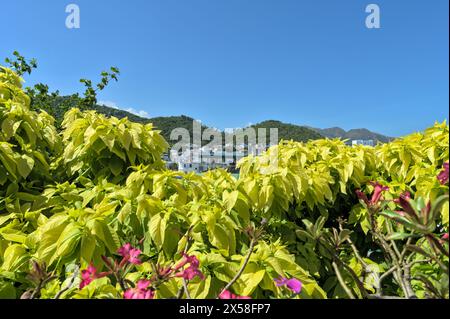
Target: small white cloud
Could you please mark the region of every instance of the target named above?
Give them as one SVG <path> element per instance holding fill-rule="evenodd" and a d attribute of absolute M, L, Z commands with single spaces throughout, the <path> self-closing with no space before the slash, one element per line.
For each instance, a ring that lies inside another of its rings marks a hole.
<path fill-rule="evenodd" d="M 109 101 L 98 101 L 98 104 L 101 105 L 116 109 L 120 109 L 119 108 L 115 102 Z"/>
<path fill-rule="evenodd" d="M 142 110 L 137 110 L 133 108 L 122 108 L 117 105 L 118 104 L 112 101 L 98 101 L 98 104 L 101 105 L 115 109 L 120 109 L 128 112 L 141 117 L 145 118 L 149 118 L 149 114 L 146 111 Z"/>
<path fill-rule="evenodd" d="M 146 118 L 149 118 L 149 114 L 146 111 L 142 110 L 136 110 L 133 108 L 126 108 L 128 109 L 123 109 L 126 111 L 135 115 Z"/>

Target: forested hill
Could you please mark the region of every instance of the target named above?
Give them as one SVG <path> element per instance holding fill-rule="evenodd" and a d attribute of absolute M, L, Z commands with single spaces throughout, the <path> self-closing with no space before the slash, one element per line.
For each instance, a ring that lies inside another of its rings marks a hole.
<path fill-rule="evenodd" d="M 269 143 L 270 139 L 270 128 L 278 128 L 278 138 L 285 140 L 291 140 L 305 142 L 309 140 L 319 139 L 325 137 L 317 132 L 311 129 L 304 126 L 300 126 L 292 124 L 284 123 L 279 121 L 273 120 L 267 120 L 251 126 L 256 129 L 262 128 L 266 128 L 266 139 Z"/>
<path fill-rule="evenodd" d="M 372 132 L 366 129 L 355 129 L 346 131 L 338 127 L 325 129 L 321 129 L 286 123 L 275 120 L 268 120 L 250 126 L 256 129 L 261 128 L 266 128 L 266 140 L 268 144 L 270 140 L 270 128 L 278 128 L 278 139 L 300 141 L 304 142 L 310 140 L 319 139 L 324 137 L 348 139 L 373 139 L 374 141 L 387 142 L 392 139 L 386 136 Z M 194 119 L 185 115 L 148 118 L 144 118 L 124 110 L 101 105 L 95 105 L 93 109 L 108 116 L 114 116 L 118 118 L 128 117 L 132 121 L 140 123 L 152 123 L 156 129 L 160 130 L 165 139 L 171 144 L 177 142 L 170 139 L 171 132 L 176 128 L 184 128 L 188 130 L 193 140 L 193 123 Z M 77 105 L 80 99 L 77 96 L 57 96 L 50 97 L 43 103 L 39 107 L 44 109 L 56 118 L 57 122 L 61 122 L 63 115 L 68 109 Z M 202 124 L 202 131 L 208 127 Z M 222 134 L 223 140 L 225 140 L 223 131 Z M 208 143 L 205 140 L 203 144 Z"/>
<path fill-rule="evenodd" d="M 386 143 L 394 139 L 393 138 L 377 133 L 376 133 L 364 128 L 357 129 L 353 129 L 346 131 L 339 127 L 334 127 L 330 128 L 323 129 L 315 128 L 310 128 L 322 135 L 329 138 L 337 138 L 353 140 L 373 140 L 376 142 Z"/>
<path fill-rule="evenodd" d="M 132 121 L 142 123 L 152 123 L 156 129 L 160 130 L 164 138 L 171 144 L 177 142 L 170 139 L 171 132 L 176 128 L 184 128 L 188 130 L 193 140 L 193 125 L 194 119 L 186 115 L 148 118 L 144 118 L 124 110 L 109 107 L 102 105 L 95 105 L 93 109 L 108 116 L 114 116 L 118 118 L 128 117 Z M 319 139 L 324 137 L 310 128 L 289 124 L 283 123 L 279 121 L 265 121 L 251 126 L 254 128 L 266 128 L 267 137 L 265 141 L 270 142 L 269 136 L 270 128 L 278 128 L 278 138 L 280 139 L 299 141 L 307 141 L 313 139 Z M 64 114 L 68 109 L 77 105 L 78 97 L 74 96 L 56 97 L 51 97 L 39 106 L 56 118 L 57 122 L 61 122 Z M 202 131 L 208 127 L 202 124 Z M 224 142 L 225 140 L 224 133 L 221 132 Z M 209 142 L 203 141 L 203 145 Z"/>

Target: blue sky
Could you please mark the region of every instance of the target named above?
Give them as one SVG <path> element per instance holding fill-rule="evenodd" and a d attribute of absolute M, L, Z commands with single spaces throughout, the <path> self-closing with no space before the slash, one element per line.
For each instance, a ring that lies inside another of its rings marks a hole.
<path fill-rule="evenodd" d="M 112 84 L 99 95 L 99 100 L 112 102 L 124 109 L 130 108 L 148 113 L 150 117 L 186 114 L 218 128 L 234 128 L 269 119 L 319 127 L 341 126 L 345 129 L 364 127 L 392 136 L 398 136 L 422 129 L 448 118 L 449 92 L 448 0 L 383 1 L 287 0 L 133 0 L 129 1 L 45 0 L 2 1 L 0 55 L 1 60 L 16 50 L 27 57 L 35 57 L 40 67 L 26 78 L 27 86 L 41 81 L 64 94 L 83 91 L 79 78 L 98 79 L 98 74 L 110 66 L 118 66 L 122 72 L 119 82 Z M 370 3 L 379 4 L 381 11 L 381 29 L 365 28 L 365 6 Z M 65 8 L 68 3 L 78 4 L 81 11 L 81 29 L 67 29 Z"/>

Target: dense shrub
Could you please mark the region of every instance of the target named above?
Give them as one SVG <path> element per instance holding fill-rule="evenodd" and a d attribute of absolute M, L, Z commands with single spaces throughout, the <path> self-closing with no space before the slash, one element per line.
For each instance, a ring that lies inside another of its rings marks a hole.
<path fill-rule="evenodd" d="M 381 298 L 385 295 L 427 298 L 448 298 L 448 163 L 448 127 L 446 123 L 437 123 L 428 130 L 374 148 L 365 146 L 349 147 L 343 141 L 323 139 L 304 143 L 283 141 L 260 156 L 244 158 L 239 164 L 241 172 L 239 180 L 222 170 L 211 171 L 201 176 L 166 170 L 160 157 L 168 145 L 151 124 L 132 123 L 126 119 L 108 118 L 91 111 L 83 112 L 75 108 L 67 112 L 60 132 L 53 125 L 53 120 L 47 113 L 30 111 L 28 98 L 21 89 L 20 79 L 10 70 L 2 68 L 0 74 L 0 270 L 0 298 L 217 298 L 357 298 Z"/>

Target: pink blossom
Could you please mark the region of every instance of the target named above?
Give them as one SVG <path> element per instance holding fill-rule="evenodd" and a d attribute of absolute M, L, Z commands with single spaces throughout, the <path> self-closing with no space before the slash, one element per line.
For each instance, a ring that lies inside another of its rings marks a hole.
<path fill-rule="evenodd" d="M 176 274 L 175 273 L 175 277 L 179 277 L 183 278 L 187 280 L 191 280 L 195 278 L 197 276 L 202 280 L 206 279 L 205 278 L 202 272 L 196 268 L 192 266 L 189 266 L 189 267 L 182 271 Z"/>
<path fill-rule="evenodd" d="M 394 202 L 398 204 L 403 208 L 403 212 L 398 212 L 400 215 L 405 216 L 406 214 L 418 221 L 419 219 L 414 209 L 409 202 L 411 198 L 410 194 L 409 192 L 405 192 L 400 195 L 399 198 L 394 200 Z"/>
<path fill-rule="evenodd" d="M 133 264 L 137 265 L 142 263 L 140 259 L 138 258 L 141 253 L 141 250 L 132 247 L 130 243 L 127 243 L 118 249 L 118 253 L 127 261 Z"/>
<path fill-rule="evenodd" d="M 94 267 L 92 263 L 90 263 L 87 269 L 82 270 L 81 274 L 82 280 L 79 287 L 81 289 L 90 284 L 93 280 L 101 278 L 107 276 L 111 274 L 111 272 L 105 272 L 97 273 L 97 269 Z"/>
<path fill-rule="evenodd" d="M 443 167 L 442 171 L 438 174 L 437 179 L 439 180 L 440 184 L 444 185 L 448 183 L 449 181 L 449 162 L 445 162 L 443 165 Z"/>
<path fill-rule="evenodd" d="M 449 241 L 449 233 L 445 233 L 442 237 L 441 239 L 447 241 Z"/>
<path fill-rule="evenodd" d="M 389 190 L 389 187 L 381 185 L 380 183 L 376 182 L 371 182 L 371 185 L 374 186 L 374 192 L 371 199 L 371 203 L 372 205 L 376 205 L 380 200 L 382 195 L 382 192 L 385 191 Z"/>
<path fill-rule="evenodd" d="M 118 250 L 118 253 L 123 257 L 124 257 L 128 256 L 130 251 L 132 248 L 131 244 L 129 243 L 124 244 L 122 247 L 121 246 Z"/>
<path fill-rule="evenodd" d="M 199 262 L 196 256 L 192 255 L 193 256 L 186 255 L 188 254 L 183 253 L 183 257 L 179 264 L 174 267 L 174 269 L 175 271 L 183 267 L 187 264 L 189 263 L 190 265 L 195 267 L 198 268 L 199 266 Z"/>
<path fill-rule="evenodd" d="M 374 186 L 374 191 L 372 195 L 371 200 L 368 199 L 367 195 L 360 190 L 356 188 L 355 192 L 358 198 L 366 203 L 367 206 L 373 206 L 377 204 L 382 198 L 382 192 L 385 191 L 389 190 L 389 187 L 385 186 L 382 185 L 377 182 L 370 182 L 371 185 Z"/>
<path fill-rule="evenodd" d="M 281 278 L 275 279 L 276 284 L 278 287 L 283 286 L 285 286 L 292 291 L 297 294 L 300 293 L 301 289 L 302 289 L 302 285 L 301 281 L 295 278 L 288 279 L 284 277 L 279 277 Z"/>
<path fill-rule="evenodd" d="M 179 277 L 183 278 L 187 280 L 191 280 L 197 276 L 201 278 L 200 279 L 204 280 L 204 276 L 202 272 L 198 269 L 199 267 L 199 261 L 196 256 L 190 256 L 186 254 L 183 254 L 183 259 L 181 260 L 179 264 L 174 267 L 174 271 L 177 271 L 188 264 L 190 266 L 186 268 L 175 274 L 175 277 Z"/>
<path fill-rule="evenodd" d="M 370 204 L 370 202 L 367 197 L 365 193 L 363 193 L 360 189 L 356 189 L 355 192 L 357 196 L 360 200 L 363 200 L 366 204 L 367 205 L 369 206 Z"/>
<path fill-rule="evenodd" d="M 133 249 L 131 250 L 130 251 L 130 255 L 129 259 L 130 263 L 135 264 L 137 265 L 142 263 L 139 258 L 138 258 L 141 253 L 142 252 L 138 249 Z"/>
<path fill-rule="evenodd" d="M 98 278 L 97 273 L 97 269 L 91 264 L 90 264 L 87 269 L 82 270 L 82 272 L 81 274 L 82 280 L 79 287 L 81 289 L 90 284 L 94 279 Z"/>
<path fill-rule="evenodd" d="M 234 294 L 227 290 L 225 290 L 219 295 L 219 299 L 251 299 L 251 297 L 245 296 L 239 296 Z"/>
<path fill-rule="evenodd" d="M 154 291 L 147 288 L 150 286 L 151 282 L 147 280 L 139 280 L 135 288 L 131 288 L 126 290 L 124 293 L 124 299 L 153 299 L 154 297 Z"/>
<path fill-rule="evenodd" d="M 410 200 L 411 199 L 411 195 L 409 191 L 407 191 L 403 192 L 400 196 L 402 198 L 406 200 Z M 398 204 L 400 204 L 400 198 L 396 198 L 398 199 L 394 199 L 394 202 Z"/>

